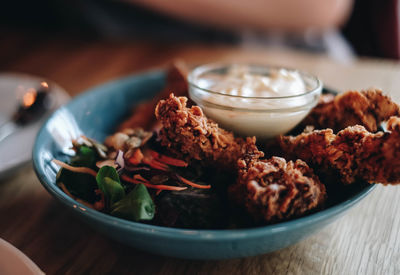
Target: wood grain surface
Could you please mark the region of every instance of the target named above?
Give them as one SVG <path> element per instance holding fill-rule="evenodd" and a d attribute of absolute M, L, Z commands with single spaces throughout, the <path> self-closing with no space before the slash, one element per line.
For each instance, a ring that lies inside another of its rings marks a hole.
<path fill-rule="evenodd" d="M 318 233 L 294 246 L 273 253 L 242 259 L 218 261 L 195 261 L 170 258 L 146 253 L 115 242 L 77 220 L 48 194 L 36 178 L 31 165 L 27 165 L 15 174 L 0 182 L 0 237 L 13 244 L 29 257 L 47 274 L 400 274 L 400 186 L 380 186 L 370 195 L 344 216 Z M 340 90 L 368 88 L 372 86 L 379 87 L 400 103 L 400 65 L 390 61 L 359 59 L 344 64 L 335 62 L 324 56 L 273 48 L 231 48 L 215 45 L 170 44 L 154 42 L 119 42 L 87 41 L 76 38 L 48 38 L 44 35 L 30 35 L 8 32 L 0 45 L 0 71 L 24 72 L 52 79 L 65 88 L 71 95 L 75 95 L 90 87 L 121 76 L 165 66 L 174 58 L 181 58 L 191 64 L 225 60 L 275 64 L 299 68 L 318 75 L 327 86 Z"/>

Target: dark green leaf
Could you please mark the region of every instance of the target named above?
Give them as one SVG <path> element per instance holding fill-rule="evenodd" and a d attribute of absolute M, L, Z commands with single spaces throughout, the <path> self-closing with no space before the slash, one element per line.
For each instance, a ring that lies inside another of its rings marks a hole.
<path fill-rule="evenodd" d="M 155 212 L 155 206 L 153 201 L 146 188 L 143 184 L 139 184 L 127 195 L 122 199 L 113 205 L 111 214 L 118 217 L 135 221 L 144 220 L 149 220 L 153 219 Z"/>
<path fill-rule="evenodd" d="M 64 184 L 67 189 L 72 195 L 84 200 L 90 203 L 94 203 L 96 199 L 96 195 L 94 190 L 97 189 L 97 184 L 95 178 L 91 175 L 80 173 L 73 172 L 65 169 L 61 168 L 57 174 L 57 185 Z"/>
<path fill-rule="evenodd" d="M 103 193 L 108 202 L 109 202 L 110 206 L 121 199 L 121 198 L 125 196 L 125 192 L 123 187 L 120 182 L 119 178 L 118 173 L 114 167 L 108 166 L 103 166 L 98 172 L 96 178 L 97 184 L 99 188 Z"/>
<path fill-rule="evenodd" d="M 104 187 L 108 196 L 107 198 L 109 199 L 110 203 L 110 205 L 112 205 L 123 198 L 125 196 L 125 192 L 123 186 L 119 183 L 107 177 L 105 177 L 104 180 Z"/>
<path fill-rule="evenodd" d="M 119 183 L 120 183 L 120 181 L 119 176 L 117 171 L 114 167 L 108 166 L 104 166 L 98 171 L 96 179 L 97 181 L 101 181 L 103 178 L 107 177 Z M 102 190 L 101 186 L 100 189 Z"/>
<path fill-rule="evenodd" d="M 59 171 L 57 175 L 57 182 L 59 185 L 63 183 L 67 189 L 72 195 L 89 202 L 92 203 L 96 200 L 96 195 L 94 191 L 97 187 L 96 181 L 91 175 L 73 172 L 62 168 Z M 87 146 L 80 146 L 77 151 L 77 154 L 71 160 L 71 166 L 94 168 L 97 160 L 95 151 Z"/>
<path fill-rule="evenodd" d="M 97 160 L 96 152 L 91 148 L 83 145 L 78 148 L 76 156 L 74 156 L 71 160 L 71 165 L 74 166 L 81 166 L 85 167 L 94 168 Z"/>

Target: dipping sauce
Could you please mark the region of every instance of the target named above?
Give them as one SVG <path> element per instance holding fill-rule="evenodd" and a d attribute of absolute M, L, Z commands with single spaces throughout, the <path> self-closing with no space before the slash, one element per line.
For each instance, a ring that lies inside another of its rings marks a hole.
<path fill-rule="evenodd" d="M 221 126 L 243 136 L 255 136 L 262 139 L 270 138 L 288 132 L 300 122 L 317 103 L 322 89 L 322 84 L 317 78 L 296 70 L 252 65 L 230 65 L 213 64 L 201 66 L 193 70 L 189 76 L 189 95 L 195 103 L 202 107 L 207 116 L 218 122 Z"/>
<path fill-rule="evenodd" d="M 305 84 L 298 71 L 290 71 L 286 69 L 271 69 L 268 75 L 256 74 L 252 74 L 248 66 L 239 65 L 235 65 L 228 69 L 227 75 L 220 76 L 216 75 L 214 80 L 208 78 L 209 84 L 207 89 L 225 94 L 250 97 L 276 97 L 296 95 L 304 93 L 307 91 Z M 207 82 L 207 79 L 203 79 L 203 82 Z"/>

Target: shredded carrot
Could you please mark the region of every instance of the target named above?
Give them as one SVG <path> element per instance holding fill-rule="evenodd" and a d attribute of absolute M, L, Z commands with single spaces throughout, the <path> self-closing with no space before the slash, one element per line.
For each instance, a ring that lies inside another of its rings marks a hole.
<path fill-rule="evenodd" d="M 138 184 L 142 184 L 149 188 L 157 189 L 162 190 L 181 191 L 187 189 L 187 187 L 183 187 L 164 185 L 156 185 L 145 182 L 141 182 L 143 181 L 136 180 L 125 175 L 123 175 L 122 174 L 121 179 L 131 183 Z"/>
<path fill-rule="evenodd" d="M 185 161 L 177 159 L 163 155 L 155 151 L 151 150 L 149 150 L 152 157 L 158 161 L 169 165 L 180 167 L 186 167 L 189 165 Z"/>
<path fill-rule="evenodd" d="M 141 163 L 143 159 L 144 156 L 143 155 L 140 149 L 138 147 L 134 152 L 132 156 L 128 159 L 129 163 L 131 163 L 133 165 L 137 165 Z"/>
<path fill-rule="evenodd" d="M 75 199 L 75 198 L 68 190 L 62 182 L 60 185 L 61 188 L 64 192 L 65 193 L 70 197 L 73 199 Z"/>
<path fill-rule="evenodd" d="M 77 198 L 70 193 L 63 183 L 61 184 L 60 185 L 61 189 L 70 197 L 76 201 L 88 207 L 93 209 L 95 208 L 94 205 L 90 204 L 90 203 L 78 198 Z"/>
<path fill-rule="evenodd" d="M 75 172 L 80 173 L 84 173 L 89 174 L 95 177 L 97 176 L 97 172 L 94 171 L 94 170 L 87 167 L 75 167 L 67 164 L 63 162 L 56 159 L 53 159 L 52 162 L 60 166 L 65 169 Z"/>
<path fill-rule="evenodd" d="M 159 158 L 159 155 L 161 155 L 157 152 L 153 150 L 147 150 L 149 151 L 151 156 L 154 158 Z"/>
<path fill-rule="evenodd" d="M 128 182 L 136 184 L 144 184 L 145 185 L 149 183 L 141 181 L 140 180 L 132 179 Z"/>
<path fill-rule="evenodd" d="M 167 165 L 163 163 L 158 161 L 159 160 L 153 159 L 151 161 L 152 163 L 165 169 L 168 169 L 168 165 Z"/>
<path fill-rule="evenodd" d="M 155 162 L 155 160 L 149 160 L 146 158 L 144 158 L 143 161 L 143 163 L 148 165 L 153 168 L 156 169 L 164 171 L 167 171 L 168 169 L 169 168 L 165 165 L 158 162 Z"/>
<path fill-rule="evenodd" d="M 139 174 L 135 174 L 133 177 L 134 179 L 144 182 L 148 183 L 150 182 Z"/>
<path fill-rule="evenodd" d="M 156 191 L 156 195 L 158 196 L 163 190 L 159 189 Z"/>
<path fill-rule="evenodd" d="M 211 188 L 211 185 L 205 185 L 197 184 L 182 177 L 178 175 L 176 176 L 184 183 L 193 187 L 203 189 L 207 189 Z"/>

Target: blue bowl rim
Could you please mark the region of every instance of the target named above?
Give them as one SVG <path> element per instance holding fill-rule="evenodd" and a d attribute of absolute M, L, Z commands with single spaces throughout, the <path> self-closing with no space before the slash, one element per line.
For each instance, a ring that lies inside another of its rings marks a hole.
<path fill-rule="evenodd" d="M 41 144 L 39 137 L 43 135 L 49 122 L 60 109 L 68 107 L 98 92 L 116 84 L 121 85 L 132 80 L 152 75 L 155 76 L 163 74 L 164 70 L 154 70 L 138 74 L 134 74 L 115 79 L 96 86 L 80 94 L 64 105 L 59 108 L 49 116 L 40 129 L 36 138 L 32 154 L 33 166 L 38 179 L 48 192 L 58 199 L 62 203 L 77 214 L 84 215 L 99 223 L 104 223 L 111 227 L 122 227 L 130 231 L 174 240 L 201 241 L 235 240 L 255 238 L 288 230 L 295 230 L 328 219 L 349 209 L 360 201 L 375 189 L 376 185 L 372 184 L 346 200 L 338 204 L 295 219 L 274 224 L 255 227 L 251 228 L 229 229 L 187 229 L 167 227 L 152 225 L 121 219 L 92 209 L 74 200 L 66 194 L 54 183 L 48 183 L 42 169 L 39 164 L 39 155 Z"/>

